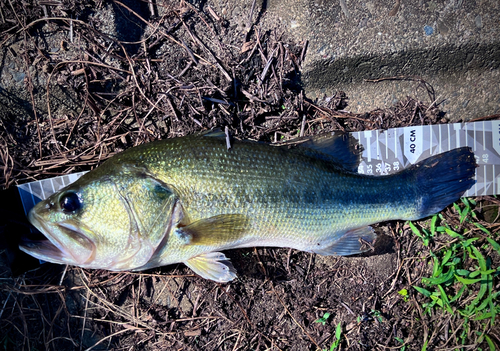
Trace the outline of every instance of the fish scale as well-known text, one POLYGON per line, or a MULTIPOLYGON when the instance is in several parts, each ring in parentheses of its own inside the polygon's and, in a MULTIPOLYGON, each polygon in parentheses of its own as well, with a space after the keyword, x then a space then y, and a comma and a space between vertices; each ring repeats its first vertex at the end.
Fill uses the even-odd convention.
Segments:
POLYGON ((349 255, 365 251, 361 241, 373 242, 376 236, 369 224, 395 219, 415 220, 433 214, 457 199, 474 183, 475 160, 470 148, 461 148, 434 156, 394 175, 376 177, 359 174, 353 171, 359 161, 360 150, 352 140, 342 135, 324 135, 300 141, 300 145, 273 146, 263 143, 237 140, 228 151, 224 135, 216 133, 157 141, 132 148, 111 158, 95 170, 86 174, 73 184, 46 200, 51 206, 37 205, 29 216, 49 240, 23 248, 26 252, 51 262, 77 264, 84 267, 117 270, 141 270, 174 263, 183 262, 203 277, 222 282, 234 279, 235 271, 221 250, 255 246, 272 246, 287 247, 328 255, 349 255), (77 210, 65 214, 61 199, 78 203, 77 210), (68 236, 78 238, 80 243, 72 244, 68 236), (61 245, 60 237, 66 238, 61 245))

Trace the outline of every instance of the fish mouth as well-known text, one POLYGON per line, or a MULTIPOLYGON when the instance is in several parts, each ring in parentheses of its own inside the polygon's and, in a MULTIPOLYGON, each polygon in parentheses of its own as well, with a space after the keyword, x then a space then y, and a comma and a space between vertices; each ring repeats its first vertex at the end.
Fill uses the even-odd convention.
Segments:
POLYGON ((40 240, 36 240, 24 239, 19 248, 28 254, 38 259, 54 263, 79 265, 80 266, 85 266, 95 258, 96 248, 95 244, 85 235, 81 229, 68 222, 63 222, 52 225, 47 225, 41 217, 33 211, 29 212, 29 221, 42 233, 45 238, 40 240))

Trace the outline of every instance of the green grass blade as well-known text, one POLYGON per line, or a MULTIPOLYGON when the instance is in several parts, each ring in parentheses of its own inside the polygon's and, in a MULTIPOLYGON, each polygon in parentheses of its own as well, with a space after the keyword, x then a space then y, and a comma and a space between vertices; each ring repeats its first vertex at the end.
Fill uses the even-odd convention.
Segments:
POLYGON ((463 284, 467 285, 476 283, 481 281, 482 279, 483 278, 473 279, 463 278, 458 275, 455 275, 455 278, 460 282, 463 284))
POLYGON ((481 253, 475 246, 471 246, 471 248, 474 253, 475 257, 478 261, 481 271, 486 271, 487 269, 486 261, 484 257, 481 253))
POLYGON ((489 347, 490 351, 494 351, 496 350, 495 345, 489 336, 485 334, 484 337, 489 347))
POLYGON ((492 239, 487 237, 486 239, 497 253, 500 254, 500 244, 499 244, 495 241, 492 239))
POLYGON ((464 292, 466 288, 466 285, 462 285, 462 286, 455 296, 450 300, 450 303, 452 303, 460 298, 464 292))
POLYGON ((413 286, 418 292, 427 297, 429 297, 433 294, 431 292, 423 288, 417 286, 413 286))
POLYGON ((440 293, 440 296, 443 302, 443 308, 447 310, 450 314, 454 315, 453 311, 450 304, 448 297, 444 289, 441 285, 439 285, 437 286, 440 293))
POLYGON ((453 254, 453 251, 451 250, 447 250, 444 257, 443 258, 442 265, 445 265, 449 260, 453 254))
POLYGON ((436 285, 451 282, 449 281, 453 280, 454 275, 454 271, 453 270, 449 270, 446 274, 439 276, 435 278, 425 278, 427 277, 422 278, 422 282, 429 284, 436 285))
POLYGON ((458 238, 463 239, 465 238, 463 236, 448 228, 445 228, 445 233, 454 238, 458 238))
POLYGON ((434 234, 435 234, 436 230, 436 224, 438 217, 437 215, 434 215, 432 218, 430 226, 431 233, 434 234))
POLYGON ((478 223, 474 223, 474 225, 480 229, 488 235, 489 235, 492 233, 482 225, 478 223))
POLYGON ((425 340, 424 344, 421 350, 422 351, 426 351, 427 349, 428 340, 425 340))
POLYGON ((338 340, 339 338, 340 340, 342 331, 341 326, 341 322, 339 322, 336 328, 336 330, 335 335, 338 340))

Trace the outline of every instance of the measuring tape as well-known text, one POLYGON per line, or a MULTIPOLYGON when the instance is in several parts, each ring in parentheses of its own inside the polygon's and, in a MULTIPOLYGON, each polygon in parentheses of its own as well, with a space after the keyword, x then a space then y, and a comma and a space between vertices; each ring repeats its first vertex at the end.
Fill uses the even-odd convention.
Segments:
MULTIPOLYGON (((472 148, 479 166, 476 170, 476 184, 463 195, 468 196, 494 195, 500 193, 500 121, 485 121, 479 122, 432 125, 355 132, 351 133, 353 137, 357 139, 364 149, 361 162, 358 168, 358 173, 373 175, 383 175, 395 173, 413 164, 431 156, 460 147, 467 146, 472 148)), ((38 202, 75 181, 86 172, 71 174, 28 183, 18 186, 19 193, 26 213, 38 202)))
POLYGON ((428 157, 457 148, 466 146, 471 147, 475 155, 476 161, 479 166, 476 170, 476 184, 463 195, 468 196, 496 195, 500 193, 500 121, 484 121, 478 122, 420 126, 358 132, 351 133, 364 148, 361 162, 358 168, 359 173, 374 175, 383 175, 397 172, 428 157))

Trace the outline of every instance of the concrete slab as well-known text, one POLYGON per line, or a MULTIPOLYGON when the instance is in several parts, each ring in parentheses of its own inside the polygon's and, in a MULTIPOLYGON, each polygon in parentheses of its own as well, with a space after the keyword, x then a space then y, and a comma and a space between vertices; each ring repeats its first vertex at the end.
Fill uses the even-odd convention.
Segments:
MULTIPOLYGON (((253 0, 192 0, 208 15, 208 7, 246 36, 250 21, 258 26, 291 36, 298 42, 308 40, 309 46, 303 70, 302 79, 308 98, 320 99, 342 89, 350 98, 349 111, 363 112, 392 105, 408 95, 416 96, 431 103, 426 91, 420 88, 419 82, 398 80, 369 83, 366 79, 389 77, 420 77, 432 85, 437 93, 436 98, 452 121, 465 120, 500 113, 500 2, 496 0, 371 0, 365 1, 343 0, 257 0, 252 13, 253 0)), ((38 90, 33 99, 40 114, 46 114, 45 90, 48 72, 25 68, 22 58, 27 48, 21 47, 22 37, 18 35, 15 40, 8 41, 0 51, 0 105, 4 114, 32 119, 32 99, 25 87, 30 78, 38 90)), ((55 114, 60 115, 78 112, 78 103, 71 89, 65 89, 51 102, 55 114)), ((112 37, 122 38, 113 12, 118 13, 116 7, 109 3, 91 16, 99 17, 101 23, 110 23, 109 28, 98 28, 112 37)), ((44 39, 55 44, 67 39, 67 33, 51 32, 51 23, 43 25, 44 39)), ((47 48, 48 53, 70 58, 75 57, 72 46, 65 53, 59 47, 47 48)), ((155 0, 158 11, 175 2, 174 0, 155 0)), ((134 30, 130 41, 139 40, 138 30, 134 30)))
POLYGON ((453 121, 500 113, 500 81, 499 77, 500 53, 500 2, 493 0, 464 1, 460 0, 427 0, 411 1, 389 0, 355 1, 351 0, 281 0, 269 2, 268 11, 278 17, 293 36, 298 40, 309 40, 309 48, 303 73, 303 82, 310 97, 320 97, 338 90, 344 90, 350 98, 350 111, 361 112, 390 105, 414 92, 418 86, 416 82, 385 81, 381 83, 367 83, 365 79, 402 76, 418 76, 434 86, 439 101, 444 100, 441 106, 453 121))

